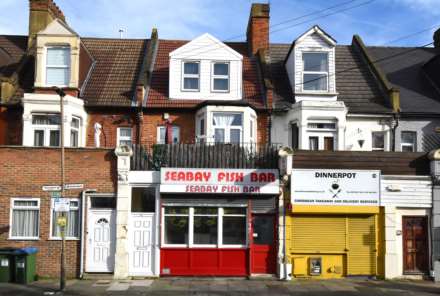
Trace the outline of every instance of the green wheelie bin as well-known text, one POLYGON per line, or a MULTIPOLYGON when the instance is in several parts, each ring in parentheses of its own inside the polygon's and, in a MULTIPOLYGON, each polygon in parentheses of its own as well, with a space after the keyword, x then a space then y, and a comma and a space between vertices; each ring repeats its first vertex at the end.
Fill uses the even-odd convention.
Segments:
POLYGON ((32 247, 17 249, 15 255, 15 266, 14 279, 16 283, 27 284, 36 280, 36 255, 39 249, 32 247))
POLYGON ((14 262, 15 258, 14 257, 17 250, 18 249, 12 248, 1 248, 0 251, 0 282, 4 283, 7 282, 12 282, 14 278, 14 262))

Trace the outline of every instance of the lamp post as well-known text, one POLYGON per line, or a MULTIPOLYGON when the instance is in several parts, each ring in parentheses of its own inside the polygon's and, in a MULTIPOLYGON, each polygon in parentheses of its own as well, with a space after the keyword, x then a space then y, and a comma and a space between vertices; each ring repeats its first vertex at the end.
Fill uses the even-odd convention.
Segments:
MULTIPOLYGON (((59 95, 60 99, 60 137, 61 159, 60 163, 61 175, 61 197, 64 198, 64 187, 65 181, 64 162, 65 158, 64 139, 64 98, 66 95, 64 91, 60 88, 54 87, 55 92, 59 95)), ((65 288, 66 281, 65 266, 65 235, 66 217, 65 212, 61 212, 61 218, 63 219, 59 220, 64 222, 59 223, 60 228, 61 242, 61 247, 60 270, 60 289, 62 292, 65 288)))

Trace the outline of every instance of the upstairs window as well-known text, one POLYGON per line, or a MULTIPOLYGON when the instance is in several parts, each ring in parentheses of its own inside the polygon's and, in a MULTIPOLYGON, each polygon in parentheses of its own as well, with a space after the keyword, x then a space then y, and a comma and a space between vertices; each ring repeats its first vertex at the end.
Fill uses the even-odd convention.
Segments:
POLYGON ((375 151, 385 151, 385 133, 383 132, 372 132, 372 150, 375 151))
POLYGON ((243 126, 242 113, 213 113, 214 139, 216 143, 240 143, 242 140, 242 136, 243 126))
POLYGON ((417 136, 416 132, 410 131, 402 131, 401 134, 401 151, 404 152, 416 152, 416 142, 417 136))
POLYGON ((309 52, 307 53, 303 53, 303 90, 310 91, 328 91, 328 54, 321 52, 309 52))
POLYGON ((60 145, 60 128, 61 120, 59 114, 32 114, 32 123, 34 139, 34 146, 47 146, 56 147, 60 145))
POLYGON ((228 92, 229 90, 229 65, 228 63, 220 62, 215 62, 217 63, 213 63, 212 72, 212 79, 211 83, 213 92, 228 92))
POLYGON ((185 91, 199 91, 200 73, 200 63, 198 62, 183 62, 183 74, 182 89, 185 91))
POLYGON ((46 66, 46 86, 68 86, 70 79, 70 47, 47 47, 46 66))
POLYGON ((124 145, 131 146, 132 144, 132 128, 123 127, 125 128, 120 127, 122 128, 118 128, 117 137, 118 135, 118 142, 117 140, 118 146, 124 145))
POLYGON ((76 117, 72 117, 71 126, 70 143, 71 147, 79 147, 79 139, 80 123, 80 119, 76 117))

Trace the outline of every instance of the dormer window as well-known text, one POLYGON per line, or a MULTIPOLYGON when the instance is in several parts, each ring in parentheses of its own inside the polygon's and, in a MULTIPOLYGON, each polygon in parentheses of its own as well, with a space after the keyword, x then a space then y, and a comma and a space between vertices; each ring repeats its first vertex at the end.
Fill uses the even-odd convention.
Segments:
POLYGON ((211 83, 213 92, 228 92, 229 90, 229 63, 221 62, 215 62, 214 64, 213 62, 212 73, 212 79, 211 83))
POLYGON ((46 86, 68 86, 70 81, 70 47, 55 46, 47 48, 46 65, 46 86))
POLYGON ((186 61, 188 62, 183 62, 182 89, 185 91, 199 91, 200 79, 200 64, 199 62, 191 61, 186 61))
POLYGON ((305 52, 302 54, 303 60, 303 91, 319 91, 323 92, 328 91, 328 74, 329 70, 328 63, 328 54, 324 52, 305 52))

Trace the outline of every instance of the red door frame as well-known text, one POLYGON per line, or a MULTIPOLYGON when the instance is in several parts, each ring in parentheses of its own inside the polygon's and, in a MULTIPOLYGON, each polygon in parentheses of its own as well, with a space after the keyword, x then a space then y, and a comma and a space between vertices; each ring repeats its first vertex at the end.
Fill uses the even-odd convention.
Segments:
POLYGON ((260 214, 257 214, 251 215, 250 220, 251 229, 250 234, 250 239, 249 243, 250 247, 249 250, 250 263, 249 274, 251 274, 254 269, 254 264, 253 251, 262 247, 256 247, 260 245, 254 245, 253 235, 254 231, 253 224, 253 218, 256 216, 266 216, 273 217, 273 245, 271 246, 265 245, 263 246, 268 246, 269 248, 268 252, 273 252, 273 257, 271 261, 269 264, 273 265, 268 267, 268 269, 274 272, 269 272, 269 274, 275 274, 276 272, 276 259, 278 250, 277 237, 278 239, 277 226, 278 222, 277 219, 277 215, 274 213, 270 214, 264 213, 260 214))

